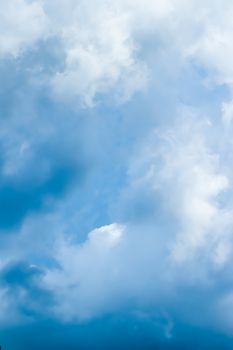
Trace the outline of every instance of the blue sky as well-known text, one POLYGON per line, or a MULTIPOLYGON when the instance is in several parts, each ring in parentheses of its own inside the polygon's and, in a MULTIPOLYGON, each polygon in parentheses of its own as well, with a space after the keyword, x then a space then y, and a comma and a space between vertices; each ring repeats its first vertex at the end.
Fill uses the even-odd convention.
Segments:
POLYGON ((1 2, 0 11, 0 225, 0 343, 5 350, 54 349, 219 349, 231 349, 233 337, 233 288, 232 273, 233 251, 233 143, 233 67, 232 25, 233 5, 230 0, 154 0, 117 0, 10 0, 1 2))

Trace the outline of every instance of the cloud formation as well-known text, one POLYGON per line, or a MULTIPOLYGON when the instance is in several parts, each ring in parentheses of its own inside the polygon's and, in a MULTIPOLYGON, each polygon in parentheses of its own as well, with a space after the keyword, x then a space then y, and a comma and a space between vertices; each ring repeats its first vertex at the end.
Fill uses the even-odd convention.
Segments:
POLYGON ((64 0, 12 0, 1 4, 0 15, 0 119, 0 294, 1 302, 0 319, 4 341, 11 350, 32 348, 32 338, 39 338, 37 328, 43 330, 51 328, 47 348, 62 348, 69 337, 69 348, 74 350, 78 346, 93 349, 96 342, 103 348, 176 348, 229 349, 233 334, 233 323, 231 313, 233 289, 231 276, 233 213, 232 190, 232 45, 233 29, 231 20, 233 7, 230 1, 144 1, 118 0, 115 4, 107 0, 88 1, 64 0), (109 339, 103 335, 104 326, 109 329, 109 339), (122 333, 122 339, 116 339, 116 330, 122 333), (16 334, 19 344, 9 334, 16 334))
POLYGON ((7 2, 1 4, 0 15, 1 28, 0 33, 0 56, 9 55, 16 57, 37 42, 45 37, 47 33, 47 19, 41 2, 30 2, 23 0, 15 0, 7 2))

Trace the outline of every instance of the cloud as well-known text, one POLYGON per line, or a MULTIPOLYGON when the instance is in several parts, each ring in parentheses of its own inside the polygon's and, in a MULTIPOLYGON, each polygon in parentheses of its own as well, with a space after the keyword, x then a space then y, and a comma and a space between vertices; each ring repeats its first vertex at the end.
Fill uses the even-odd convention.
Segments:
POLYGON ((47 20, 41 2, 30 2, 22 0, 12 0, 1 4, 0 13, 0 56, 9 55, 16 57, 39 40, 44 38, 47 33, 47 20))
POLYGON ((93 105, 98 97, 111 91, 111 96, 115 96, 118 101, 128 100, 133 94, 144 87, 146 83, 147 77, 146 67, 143 63, 136 59, 136 46, 131 35, 128 16, 127 14, 115 10, 101 2, 94 13, 90 4, 85 4, 81 2, 74 10, 71 22, 61 28, 61 35, 66 56, 64 70, 56 73, 51 83, 53 91, 57 97, 66 100, 76 100, 87 106, 93 105))
MULTIPOLYGON (((130 187, 125 189, 134 193, 138 191, 142 193, 151 192, 150 202, 152 214, 148 220, 148 214, 140 218, 130 217, 121 224, 116 223, 95 229, 81 245, 64 237, 55 245, 53 256, 56 262, 55 268, 47 268, 43 284, 55 297, 54 315, 60 320, 72 322, 95 318, 129 308, 141 310, 141 302, 146 309, 152 303, 155 314, 159 312, 161 304, 165 308, 172 306, 169 313, 171 320, 185 318, 186 322, 194 324, 199 322, 187 306, 188 300, 184 298, 190 288, 197 297, 205 288, 208 292, 209 284, 214 284, 206 307, 207 297, 203 296, 197 303, 203 307, 205 316, 201 321, 206 327, 215 328, 217 323, 211 321, 209 309, 219 302, 229 287, 219 288, 216 284, 221 272, 225 277, 232 260, 232 207, 226 199, 225 193, 231 189, 227 175, 223 172, 217 148, 213 147, 207 136, 213 126, 207 121, 200 120, 188 109, 184 108, 180 111, 182 115, 171 127, 159 132, 153 132, 132 158, 128 174, 130 187)), ((218 317, 215 311, 211 317, 218 317)), ((127 205, 134 204, 128 201, 127 205)), ((120 200, 124 200, 124 195, 120 200)))
POLYGON ((209 4, 202 9, 202 16, 200 20, 202 24, 202 32, 197 36, 195 41, 191 44, 189 49, 191 56, 206 68, 209 73, 209 78, 215 81, 215 83, 232 85, 232 73, 231 58, 233 53, 231 45, 231 41, 233 30, 231 19, 233 9, 232 5, 227 0, 223 7, 217 3, 213 6, 209 4))
POLYGON ((91 106, 102 99, 105 95, 112 98, 119 102, 127 100, 136 92, 144 89, 150 78, 151 70, 156 69, 150 61, 147 42, 156 51, 156 42, 157 40, 166 52, 169 46, 175 50, 177 55, 183 64, 191 62, 201 66, 207 70, 209 84, 227 84, 231 89, 231 41, 232 31, 231 18, 232 6, 227 2, 224 8, 217 3, 213 5, 209 0, 204 3, 193 1, 186 4, 182 0, 164 1, 163 3, 146 1, 142 6, 140 2, 122 1, 113 4, 108 1, 102 0, 97 3, 88 3, 80 2, 78 7, 72 0, 66 6, 62 0, 59 11, 53 4, 46 5, 51 22, 58 28, 57 35, 61 37, 65 54, 64 69, 56 73, 51 82, 52 89, 57 97, 66 101, 79 101, 82 105, 91 106), (67 13, 72 8, 72 16, 67 22, 67 13), (182 28, 186 27, 185 34, 182 28), (157 38, 154 42, 152 37, 157 38))
POLYGON ((231 67, 232 7, 230 3, 173 0, 161 1, 95 1, 57 0, 31 1, 13 0, 1 6, 0 15, 0 67, 2 82, 0 90, 0 111, 1 119, 0 142, 1 151, 0 168, 0 295, 2 303, 0 314, 0 324, 22 337, 18 346, 4 328, 4 338, 10 349, 32 348, 33 336, 39 337, 34 327, 52 327, 47 348, 63 348, 67 337, 70 348, 93 348, 92 326, 102 338, 105 325, 109 326, 112 341, 96 340, 106 348, 112 348, 111 344, 134 348, 142 346, 168 348, 215 348, 227 348, 223 334, 232 334, 232 319, 228 311, 232 305, 231 267, 232 263, 232 136, 231 67), (125 336, 117 342, 116 329, 125 336), (199 341, 204 333, 204 345, 199 341), (86 332, 80 341, 84 327, 86 332))
POLYGON ((47 271, 43 285, 54 293, 57 302, 54 310, 56 314, 66 320, 91 318, 99 310, 105 309, 107 304, 111 307, 107 298, 112 298, 111 291, 113 288, 114 281, 117 276, 117 266, 114 268, 112 256, 123 238, 124 227, 116 223, 93 230, 88 236, 88 240, 79 246, 65 240, 61 240, 58 244, 56 251, 55 249, 56 258, 59 268, 55 268, 47 271))
MULTIPOLYGON (((154 189, 162 192, 162 196, 165 196, 166 205, 177 219, 179 222, 180 232, 177 236, 176 242, 172 249, 172 255, 177 261, 181 260, 192 259, 192 255, 203 247, 210 244, 210 240, 215 240, 215 229, 219 224, 226 224, 228 215, 218 202, 219 195, 229 187, 229 180, 220 170, 218 154, 208 149, 203 138, 202 133, 196 122, 194 125, 181 119, 179 127, 166 136, 167 138, 165 145, 160 151, 163 166, 156 171, 156 161, 154 171, 152 158, 149 162, 151 167, 146 176, 151 179, 154 189)), ((186 117, 188 120, 188 111, 185 111, 186 117)))

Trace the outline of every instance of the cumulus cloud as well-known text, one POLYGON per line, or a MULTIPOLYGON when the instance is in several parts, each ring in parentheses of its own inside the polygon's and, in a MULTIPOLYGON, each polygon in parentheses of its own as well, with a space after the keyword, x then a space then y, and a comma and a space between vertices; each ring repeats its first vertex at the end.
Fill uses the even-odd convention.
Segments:
POLYGON ((192 1, 187 4, 180 0, 167 0, 162 3, 158 1, 154 2, 147 1, 143 6, 140 2, 124 1, 118 1, 116 5, 106 0, 94 2, 59 1, 59 7, 57 2, 49 1, 41 2, 37 1, 29 2, 21 0, 7 2, 1 9, 2 22, 1 48, 2 54, 11 54, 15 56, 29 48, 39 40, 44 40, 48 37, 57 37, 61 42, 64 55, 63 67, 56 71, 53 77, 48 78, 48 82, 54 94, 60 99, 67 101, 75 101, 87 106, 91 106, 102 96, 107 94, 119 102, 127 100, 136 92, 145 88, 148 80, 148 70, 152 69, 144 54, 145 44, 145 38, 153 35, 162 42, 176 47, 183 60, 193 60, 204 67, 209 73, 209 79, 216 83, 227 84, 231 87, 231 42, 232 28, 231 21, 232 5, 225 0, 225 6, 207 1, 204 4, 198 1, 192 1), (187 30, 183 32, 184 25, 187 30), (195 16, 191 15, 196 12, 195 16))
POLYGON ((112 224, 95 230, 90 233, 86 242, 81 245, 76 245, 64 240, 59 242, 56 253, 56 258, 60 268, 48 271, 45 277, 44 282, 47 287, 55 293, 57 302, 55 309, 55 313, 66 320, 89 318, 100 311, 103 312, 107 305, 110 307, 108 298, 112 299, 113 296, 109 290, 113 290, 113 285, 117 275, 117 271, 118 267, 113 265, 114 261, 113 255, 118 246, 121 242, 124 230, 123 226, 116 224, 112 224))
MULTIPOLYGON (((62 239, 56 244, 53 256, 58 266, 47 270, 44 280, 44 286, 55 295, 55 305, 53 312, 58 318, 67 321, 88 319, 121 309, 130 303, 139 305, 142 300, 147 305, 153 303, 155 310, 159 309, 160 302, 165 306, 176 294, 177 289, 183 291, 191 285, 197 295, 208 283, 217 283, 219 270, 225 275, 232 261, 232 207, 224 198, 224 192, 232 193, 227 175, 223 172, 217 148, 213 148, 207 137, 211 124, 207 121, 196 121, 192 111, 185 109, 180 114, 184 114, 173 127, 163 131, 163 133, 153 132, 133 158, 128 172, 130 188, 126 191, 151 191, 152 218, 148 221, 148 216, 139 221, 125 221, 123 226, 116 223, 96 229, 90 233, 86 241, 80 244, 62 239), (155 204, 159 200, 159 212, 155 204)), ((215 286, 215 297, 210 299, 205 311, 212 307, 214 318, 217 314, 215 306, 225 294, 215 286)), ((217 326, 207 317, 204 322, 211 327, 217 326)), ((186 315, 190 323, 194 321, 188 311, 186 315)), ((178 306, 182 303, 178 297, 176 301, 178 306)), ((184 313, 183 309, 177 313, 184 313)), ((184 303, 183 296, 181 291, 181 297, 184 303)))
MULTIPOLYGON (((129 172, 138 186, 148 186, 153 190, 155 195, 159 194, 162 205, 175 223, 172 234, 174 241, 170 246, 173 259, 180 262, 196 260, 202 255, 211 259, 213 263, 222 265, 230 258, 231 248, 232 207, 223 199, 226 193, 230 194, 232 190, 228 176, 224 171, 227 165, 222 163, 223 154, 219 152, 217 148, 210 147, 207 134, 215 127, 207 120, 199 121, 189 110, 184 109, 182 117, 174 128, 161 134, 155 133, 153 134, 151 143, 147 143, 142 152, 129 172)), ((229 140, 225 139, 228 144, 229 140)))
POLYGON ((104 6, 100 3, 98 8, 93 13, 92 6, 81 3, 74 10, 74 14, 71 23, 61 28, 61 35, 64 47, 66 57, 64 70, 56 74, 52 80, 52 88, 55 94, 62 99, 68 100, 73 99, 79 100, 85 105, 92 105, 97 97, 112 91, 118 101, 128 100, 134 92, 141 90, 145 85, 147 76, 145 64, 136 59, 136 47, 131 34, 131 29, 129 23, 128 15, 115 10, 110 7, 104 6))
MULTIPOLYGON (((111 91, 118 101, 127 100, 136 92, 144 88, 148 78, 148 74, 152 68, 143 52, 146 47, 144 42, 145 38, 153 35, 163 43, 165 51, 167 45, 173 46, 183 62, 193 61, 202 66, 209 72, 208 81, 215 84, 227 84, 231 89, 231 78, 232 74, 231 61, 231 45, 232 29, 231 20, 232 6, 227 0, 224 7, 218 3, 193 1, 186 3, 180 0, 169 0, 162 3, 158 1, 154 2, 147 1, 143 6, 140 2, 124 1, 119 1, 115 4, 103 0, 93 3, 85 4, 81 1, 78 6, 75 2, 70 1, 68 5, 60 2, 60 10, 56 9, 53 4, 49 6, 51 21, 60 29, 57 33, 63 41, 65 54, 65 62, 64 69, 56 73, 52 81, 52 89, 58 97, 66 100, 74 99, 79 100, 85 105, 93 105, 98 98, 111 91), (72 6, 72 15, 70 21, 67 21, 67 12, 72 6)), ((154 46, 153 41, 149 45, 154 46)))
MULTIPOLYGON (((163 164, 162 168, 153 170, 153 167, 147 175, 153 181, 151 184, 155 190, 161 191, 163 196, 165 195, 166 204, 171 210, 179 222, 179 228, 181 232, 177 235, 176 242, 172 249, 172 254, 175 259, 181 261, 192 258, 192 255, 199 251, 203 247, 209 246, 210 241, 217 241, 215 235, 224 234, 226 228, 222 231, 218 224, 226 225, 228 215, 224 208, 219 204, 218 199, 221 193, 228 188, 229 184, 228 178, 221 172, 219 163, 218 154, 208 149, 203 139, 202 132, 197 126, 181 120, 179 127, 167 135, 167 144, 160 150, 160 154, 163 164), (215 233, 215 227, 218 227, 219 232, 215 233)), ((149 162, 151 168, 153 163, 152 158, 149 162)))
POLYGON ((232 280, 230 275, 232 260, 232 175, 232 69, 231 65, 232 5, 229 1, 220 2, 171 0, 163 1, 96 1, 56 0, 35 1, 14 0, 2 5, 0 12, 0 69, 3 82, 0 89, 0 112, 2 120, 0 135, 1 158, 0 163, 0 245, 1 263, 0 272, 1 324, 25 323, 46 318, 50 322, 76 323, 110 315, 114 318, 127 312, 134 319, 141 320, 172 342, 180 324, 197 325, 208 333, 210 329, 232 334, 232 318, 228 311, 232 305, 232 280), (204 312, 200 320, 199 309, 204 312))

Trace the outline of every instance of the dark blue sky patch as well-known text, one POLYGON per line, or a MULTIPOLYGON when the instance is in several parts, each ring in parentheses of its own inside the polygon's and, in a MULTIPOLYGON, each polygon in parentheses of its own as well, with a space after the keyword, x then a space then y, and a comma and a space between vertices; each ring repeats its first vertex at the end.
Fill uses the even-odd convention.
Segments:
MULTIPOLYGON (((5 230, 13 228, 20 224, 28 214, 45 209, 43 208, 49 209, 50 207, 49 203, 54 200, 60 198, 66 192, 75 179, 81 180, 83 169, 76 164, 68 161, 62 160, 55 162, 50 160, 51 164, 50 164, 48 173, 41 177, 43 178, 33 176, 33 170, 32 168, 31 178, 27 176, 26 182, 24 178, 19 179, 15 178, 2 178, 2 182, 0 179, 0 228, 5 230)), ((37 161, 37 170, 40 171, 40 158, 37 161)))
POLYGON ((2 283, 2 284, 9 285, 13 287, 20 286, 27 286, 31 285, 34 278, 41 274, 41 270, 34 266, 30 266, 25 262, 19 262, 17 263, 12 263, 8 265, 3 269, 1 270, 0 279, 2 283))
POLYGON ((98 349, 105 350, 126 350, 130 349, 139 350, 223 350, 231 350, 232 339, 214 332, 204 329, 200 329, 193 327, 187 327, 187 325, 179 325, 177 328, 177 333, 173 338, 165 339, 158 331, 151 320, 141 321, 125 315, 121 318, 119 315, 100 319, 92 322, 76 325, 60 324, 52 321, 38 322, 30 325, 26 325, 18 327, 5 328, 0 331, 0 339, 5 349, 18 350, 37 350, 41 349, 48 350, 94 350, 98 349))
POLYGON ((53 304, 53 300, 52 296, 50 292, 42 288, 40 281, 44 273, 42 269, 38 267, 23 261, 12 263, 2 269, 0 275, 0 286, 6 290, 8 298, 15 301, 16 305, 16 309, 24 321, 23 322, 27 321, 38 320, 43 319, 45 316, 48 317, 49 309, 53 304))

